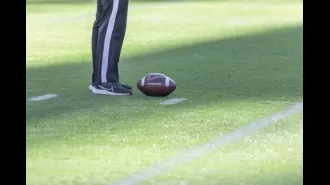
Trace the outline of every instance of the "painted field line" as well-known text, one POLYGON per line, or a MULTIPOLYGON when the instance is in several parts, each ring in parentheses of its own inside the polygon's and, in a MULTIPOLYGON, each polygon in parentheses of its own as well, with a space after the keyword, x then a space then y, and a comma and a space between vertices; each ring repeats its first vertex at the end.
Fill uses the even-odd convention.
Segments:
POLYGON ((33 97, 27 100, 32 101, 42 101, 47 100, 52 98, 56 98, 58 96, 55 94, 46 94, 44 95, 33 97))
POLYGON ((220 148, 226 144, 232 143, 241 138, 249 135, 263 128, 282 120, 287 117, 292 116, 298 113, 303 111, 303 101, 277 113, 271 115, 271 116, 257 120, 235 130, 223 136, 221 136, 205 144, 199 146, 195 148, 189 150, 179 155, 168 160, 155 165, 119 180, 112 185, 135 185, 154 177, 164 173, 164 171, 176 166, 184 162, 190 161, 194 158, 207 153, 216 148, 220 148))
POLYGON ((160 103, 162 105, 170 105, 179 103, 187 99, 183 98, 172 98, 170 99, 169 99, 165 101, 160 103))

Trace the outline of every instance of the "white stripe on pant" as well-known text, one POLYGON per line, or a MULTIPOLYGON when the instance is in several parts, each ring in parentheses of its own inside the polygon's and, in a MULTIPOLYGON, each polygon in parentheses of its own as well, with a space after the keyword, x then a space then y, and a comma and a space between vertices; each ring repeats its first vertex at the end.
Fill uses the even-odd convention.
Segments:
POLYGON ((107 29, 104 42, 103 52, 101 68, 101 81, 102 83, 106 83, 107 81, 107 74, 109 59, 109 51, 111 43, 112 34, 114 29, 115 22, 118 10, 119 4, 119 0, 113 0, 113 3, 112 12, 109 20, 107 29))

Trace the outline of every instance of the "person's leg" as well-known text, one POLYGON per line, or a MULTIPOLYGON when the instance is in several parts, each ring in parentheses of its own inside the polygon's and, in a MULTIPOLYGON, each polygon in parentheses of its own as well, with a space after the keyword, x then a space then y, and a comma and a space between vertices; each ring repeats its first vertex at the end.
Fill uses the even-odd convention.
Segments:
POLYGON ((96 55, 95 60, 95 69, 93 85, 90 89, 95 93, 101 94, 116 95, 130 95, 131 91, 127 88, 123 87, 123 85, 119 83, 118 66, 123 40, 125 34, 126 28, 127 14, 128 4, 128 0, 100 0, 103 11, 100 17, 100 23, 99 30, 97 38, 96 55))
MULTIPOLYGON (((126 31, 127 18, 128 4, 128 0, 119 0, 117 14, 116 12, 116 16, 113 20, 115 21, 109 21, 108 29, 110 29, 108 33, 110 33, 105 37, 111 42, 105 42, 103 52, 103 57, 104 55, 103 61, 104 67, 108 66, 107 67, 106 71, 103 71, 107 82, 119 82, 118 65, 120 58, 122 47, 123 44, 126 31), (108 58, 104 57, 109 53, 108 58), (111 29, 111 34, 110 32, 111 29)), ((102 69, 105 70, 105 68, 104 68, 102 69)))
POLYGON ((93 25, 92 34, 92 52, 93 68, 92 81, 92 85, 97 85, 96 78, 96 77, 98 74, 98 68, 99 68, 97 64, 96 59, 97 46, 99 29, 101 24, 101 16, 103 12, 103 8, 102 5, 101 0, 97 0, 97 4, 96 17, 93 25))

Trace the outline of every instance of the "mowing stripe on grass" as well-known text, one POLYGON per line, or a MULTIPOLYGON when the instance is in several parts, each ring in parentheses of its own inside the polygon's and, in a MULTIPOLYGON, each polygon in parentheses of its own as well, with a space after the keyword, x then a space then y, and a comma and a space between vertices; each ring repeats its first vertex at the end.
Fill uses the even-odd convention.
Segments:
POLYGON ((286 103, 291 104, 296 104, 300 102, 285 101, 266 101, 266 103, 275 104, 288 104, 286 103))
POLYGON ((169 99, 165 101, 160 103, 162 105, 170 105, 179 103, 187 99, 183 98, 172 98, 170 99, 169 99))
POLYGON ((52 98, 56 98, 58 96, 55 94, 45 94, 45 95, 33 97, 27 100, 32 101, 40 101, 47 100, 52 98))
MULTIPOLYGON (((49 24, 54 24, 59 23, 59 24, 67 22, 71 22, 87 20, 89 19, 94 20, 95 18, 95 13, 93 10, 92 12, 80 14, 78 15, 64 17, 56 18, 50 18, 37 22, 30 24, 27 25, 32 26, 37 26, 49 24)), ((161 7, 165 5, 170 5, 177 2, 184 1, 186 0, 168 0, 168 1, 153 3, 146 3, 143 5, 130 5, 129 7, 129 11, 135 10, 139 10, 144 8, 161 7)))
POLYGON ((219 148, 226 144, 232 143, 241 138, 250 135, 250 134, 259 130, 265 127, 278 122, 286 117, 292 116, 302 111, 303 111, 303 101, 277 113, 271 115, 271 116, 257 120, 244 126, 237 129, 231 132, 226 135, 219 137, 207 143, 197 147, 189 150, 175 157, 168 160, 155 165, 142 171, 140 171, 125 178, 121 179, 112 185, 135 185, 140 183, 153 177, 162 174, 166 170, 172 167, 174 167, 182 163, 193 159, 194 158, 204 154, 211 151, 212 149, 219 148))

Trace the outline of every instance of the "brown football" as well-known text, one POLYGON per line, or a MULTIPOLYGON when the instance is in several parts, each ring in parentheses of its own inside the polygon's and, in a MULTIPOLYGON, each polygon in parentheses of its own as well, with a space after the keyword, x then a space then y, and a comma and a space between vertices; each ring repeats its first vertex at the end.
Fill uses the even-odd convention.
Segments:
POLYGON ((137 87, 144 95, 149 96, 160 97, 164 97, 170 95, 176 88, 176 83, 170 78, 163 74, 157 73, 151 73, 146 76, 140 79, 137 83, 137 87))

